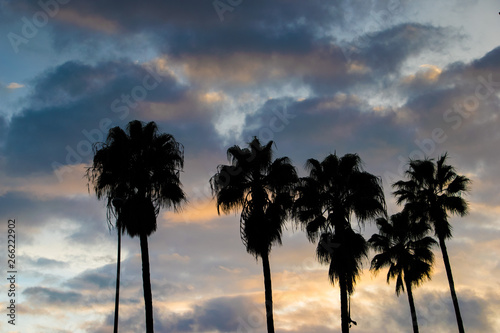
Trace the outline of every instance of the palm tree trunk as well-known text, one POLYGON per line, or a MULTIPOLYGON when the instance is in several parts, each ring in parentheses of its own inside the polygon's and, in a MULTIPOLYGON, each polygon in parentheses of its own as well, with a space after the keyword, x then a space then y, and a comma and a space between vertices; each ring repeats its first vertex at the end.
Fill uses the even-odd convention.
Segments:
POLYGON ((348 310, 348 297, 346 281, 345 274, 341 273, 342 274, 339 280, 340 291, 341 301, 341 325, 342 333, 348 333, 349 331, 349 326, 350 320, 348 310))
POLYGON ((147 236, 141 233, 140 238, 140 242, 142 263, 142 267, 143 287, 145 304, 146 322, 146 333, 154 333, 153 322, 153 314, 152 297, 150 277, 149 255, 148 250, 148 243, 147 236))
POLYGON ((407 281, 405 281, 407 292, 408 299, 410 307, 412 322, 413 328, 413 332, 415 333, 419 333, 418 326, 416 311, 412 292, 411 282, 407 281))
POLYGON ((269 253, 264 253, 266 254, 262 254, 263 270, 264 275, 265 293, 266 316, 267 320, 267 329, 268 333, 273 333, 275 332, 274 328, 273 311, 272 289, 271 278, 270 266, 269 259, 269 253))
POLYGON ((446 271, 450 288, 451 295, 452 299, 457 320, 458 327, 459 329, 459 333, 465 333, 461 315, 458 302, 458 299, 456 295, 453 277, 446 246, 444 238, 439 237, 439 242, 442 253, 446 271))
POLYGON ((114 328, 113 332, 116 333, 118 332, 118 325, 119 303, 119 297, 120 281, 120 277, 121 255, 121 232, 120 228, 117 228, 118 232, 118 236, 117 265, 116 289, 115 298, 115 305, 114 324, 114 328))

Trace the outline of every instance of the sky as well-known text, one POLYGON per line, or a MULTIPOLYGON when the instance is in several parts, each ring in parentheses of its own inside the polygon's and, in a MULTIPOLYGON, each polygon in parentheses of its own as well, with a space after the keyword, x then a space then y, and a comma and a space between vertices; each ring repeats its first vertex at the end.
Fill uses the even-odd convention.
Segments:
MULTIPOLYGON (((105 203, 94 196, 83 175, 93 160, 92 143, 104 141, 110 127, 125 127, 130 120, 155 121, 162 132, 171 133, 185 148, 185 168, 180 178, 189 201, 180 213, 163 209, 158 217, 158 229, 149 240, 155 331, 161 333, 265 332, 264 288, 261 262, 247 253, 239 235, 239 213, 218 216, 208 181, 219 165, 227 163, 226 150, 234 144, 244 146, 255 135, 263 142, 274 141, 275 157, 289 156, 301 176, 307 175, 304 165, 308 158, 322 159, 331 153, 358 153, 366 170, 382 178, 389 214, 400 212, 391 193, 391 184, 403 178, 408 159, 437 158, 447 151, 449 163, 472 181, 467 199, 471 213, 464 218, 452 217, 453 238, 447 243, 464 324, 468 332, 500 332, 500 194, 498 190, 500 155, 500 59, 498 2, 490 0, 377 1, 223 0, 148 1, 0 0, 0 217, 1 275, 7 277, 7 220, 16 220, 16 326, 7 323, 8 280, 2 277, 0 332, 111 332, 113 324, 117 235, 107 222, 105 203)), ((283 235, 283 245, 273 247, 270 257, 277 333, 340 332, 340 296, 338 286, 330 285, 327 266, 320 265, 315 258, 315 244, 309 243, 303 231, 290 220, 283 235)), ((370 252, 351 300, 351 316, 357 323, 352 332, 411 332, 411 318, 406 295, 396 296, 394 281, 387 285, 385 270, 376 275, 369 271, 370 252)), ((434 248, 436 259, 431 280, 413 290, 421 332, 457 332, 456 322, 440 250, 434 248)), ((120 332, 142 332, 145 327, 139 239, 123 238, 120 313, 120 332)), ((373 222, 361 227, 353 226, 368 239, 377 230, 373 222)))

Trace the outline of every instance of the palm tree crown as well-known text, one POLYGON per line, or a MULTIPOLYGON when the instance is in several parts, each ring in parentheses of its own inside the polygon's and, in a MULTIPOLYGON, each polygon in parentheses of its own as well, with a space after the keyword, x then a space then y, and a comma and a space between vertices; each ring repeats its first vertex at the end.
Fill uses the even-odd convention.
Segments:
POLYGON ((434 257, 431 247, 437 244, 434 239, 426 235, 429 229, 425 223, 421 222, 411 222, 407 212, 403 212, 392 215, 389 220, 382 218, 377 218, 377 225, 380 233, 372 235, 368 242, 378 253, 372 260, 371 265, 371 269, 377 271, 385 267, 389 268, 387 276, 387 283, 392 279, 396 279, 396 294, 399 295, 405 288, 405 281, 409 282, 413 286, 418 286, 422 282, 430 278, 434 257))
POLYGON ((213 192, 216 197, 218 212, 228 213, 234 210, 242 210, 240 219, 241 229, 241 237, 249 253, 257 257, 270 252, 272 245, 281 243, 282 228, 292 206, 293 200, 293 190, 298 178, 295 169, 287 157, 278 158, 272 161, 272 140, 263 146, 258 139, 254 138, 247 149, 234 146, 228 149, 227 154, 231 165, 220 165, 217 172, 210 181, 213 192))
POLYGON ((443 239, 447 239, 451 237, 451 227, 448 221, 448 213, 464 216, 468 214, 468 204, 461 196, 467 192, 470 181, 467 177, 457 174, 453 166, 445 164, 447 156, 447 154, 443 154, 435 164, 432 159, 418 160, 411 160, 408 169, 405 173, 408 179, 399 181, 392 185, 397 190, 392 193, 396 196, 398 204, 405 203, 405 206, 411 214, 416 214, 428 220, 431 224, 437 237, 443 239))
POLYGON ((309 176, 300 179, 297 189, 298 195, 295 205, 295 216, 306 228, 307 235, 311 241, 315 241, 322 232, 331 231, 338 226, 343 229, 346 224, 350 225, 353 213, 360 224, 368 220, 373 219, 385 213, 385 201, 380 178, 362 170, 362 162, 358 154, 347 154, 340 158, 335 154, 330 154, 321 162, 310 158, 305 165, 309 172, 309 176))
MULTIPOLYGON (((145 124, 135 119, 127 125, 127 133, 118 127, 111 128, 108 135, 106 142, 97 147, 92 168, 88 168, 87 177, 93 186, 98 199, 106 198, 108 210, 115 211, 111 201, 115 198, 121 198, 125 201, 129 200, 130 205, 124 204, 124 209, 128 206, 142 207, 150 211, 151 206, 140 199, 147 198, 153 207, 156 217, 161 207, 172 207, 177 210, 185 199, 185 195, 181 188, 179 174, 183 167, 183 148, 170 134, 160 133, 156 124, 152 122, 145 124)), ((139 223, 142 219, 133 219, 134 223, 123 225, 131 236, 138 236, 138 231, 133 224, 139 223)), ((148 235, 156 230, 156 223, 145 225, 139 229, 148 235)))
POLYGON ((434 257, 431 247, 437 243, 434 239, 426 235, 430 227, 423 220, 411 221, 408 212, 403 209, 403 212, 392 215, 389 220, 382 218, 377 219, 377 225, 380 233, 372 235, 369 241, 370 245, 379 253, 372 260, 370 268, 376 272, 384 267, 388 267, 387 280, 388 284, 391 279, 396 279, 396 294, 398 295, 405 290, 405 285, 408 297, 414 333, 418 333, 418 325, 416 312, 413 297, 412 289, 417 286, 425 280, 430 278, 434 257))
POLYGON ((179 175, 183 167, 183 147, 169 134, 159 133, 157 125, 153 122, 145 124, 137 120, 129 122, 126 132, 118 127, 111 128, 108 135, 106 142, 97 146, 92 166, 87 171, 88 184, 93 186, 98 199, 107 198, 108 220, 114 215, 118 216, 116 224, 119 232, 126 231, 131 237, 139 236, 140 240, 143 271, 143 283, 146 317, 146 332, 153 333, 153 314, 149 262, 149 254, 147 237, 156 231, 157 225, 156 219, 161 207, 172 207, 177 210, 185 199, 185 195, 181 187, 179 175), (121 201, 120 209, 114 207, 113 200, 119 198, 121 201))

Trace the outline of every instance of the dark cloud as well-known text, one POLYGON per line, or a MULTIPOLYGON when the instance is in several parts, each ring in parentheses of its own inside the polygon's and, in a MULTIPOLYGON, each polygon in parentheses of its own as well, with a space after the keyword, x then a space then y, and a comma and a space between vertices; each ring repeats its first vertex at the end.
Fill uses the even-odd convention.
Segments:
MULTIPOLYGON (((439 328, 444 331, 449 327, 456 325, 456 318, 451 298, 449 294, 444 292, 440 293, 428 293, 422 293, 418 300, 420 305, 418 309, 419 316, 418 318, 419 324, 423 329, 426 327, 435 329, 439 328)), ((494 331, 492 324, 487 317, 486 303, 492 301, 479 297, 471 292, 462 292, 458 291, 458 296, 461 312, 466 330, 481 332, 494 331)))
POLYGON ((147 101, 155 102, 160 101, 174 101, 182 96, 185 87, 179 84, 172 75, 156 73, 156 69, 149 69, 126 60, 117 60, 115 61, 102 62, 93 66, 76 61, 70 61, 47 71, 34 80, 31 101, 34 109, 38 109, 38 105, 52 107, 71 103, 91 96, 96 99, 113 97, 112 95, 130 94, 134 92, 142 101, 142 91, 146 90, 147 101), (144 88, 135 88, 139 86, 144 88))
MULTIPOLYGON (((65 36, 69 32, 75 37, 88 39, 92 38, 91 31, 114 35, 119 37, 140 34, 157 36, 156 44, 172 53, 198 52, 201 50, 215 53, 247 50, 253 47, 264 49, 284 50, 302 52, 301 47, 311 43, 315 36, 334 22, 338 25, 344 23, 344 12, 339 4, 329 4, 319 1, 311 1, 306 4, 300 1, 279 1, 270 3, 265 1, 241 2, 233 6, 225 6, 231 10, 218 11, 211 1, 192 0, 182 3, 159 1, 144 2, 138 10, 136 3, 132 1, 98 3, 88 2, 73 2, 61 6, 51 23, 63 25, 64 29, 54 29, 56 43, 63 39, 69 41, 65 36), (78 13, 79 19, 69 20, 70 13, 78 13)), ((36 1, 25 1, 10 4, 11 10, 23 13, 31 13, 42 10, 36 1)))
POLYGON ((444 69, 435 83, 428 89, 407 95, 407 103, 401 108, 403 112, 407 112, 416 130, 416 139, 421 142, 427 140, 426 148, 414 146, 420 153, 435 157, 447 150, 449 151, 452 159, 463 168, 462 172, 481 169, 481 178, 492 175, 491 170, 499 161, 499 155, 488 153, 494 151, 500 139, 497 134, 500 124, 496 115, 499 103, 500 79, 495 73, 500 62, 491 56, 499 53, 498 47, 490 52, 482 58, 468 63, 456 63, 449 66, 444 69), (436 129, 442 131, 442 142, 431 142, 432 132, 436 129))
POLYGON ((31 266, 35 266, 36 269, 41 269, 48 268, 46 269, 60 268, 67 267, 68 263, 63 261, 46 258, 42 257, 34 259, 35 258, 25 257, 27 256, 23 257, 23 264, 29 265, 31 266))
POLYGON ((66 285, 72 289, 80 290, 100 288, 109 288, 115 285, 116 277, 116 265, 112 264, 113 265, 107 265, 103 267, 97 271, 86 271, 75 277, 66 282, 66 285))
POLYGON ((205 331, 216 330, 220 332, 233 332, 243 325, 245 319, 253 314, 261 317, 263 321, 264 314, 260 306, 254 303, 249 298, 243 297, 223 297, 209 300, 203 304, 194 306, 192 315, 189 316, 193 322, 191 329, 196 327, 201 331, 205 331))
MULTIPOLYGON (((8 129, 8 124, 6 119, 2 116, 0 116, 0 146, 3 146, 4 144, 5 139, 7 135, 8 129)), ((0 112, 2 111, 1 109, 0 112)))
POLYGON ((25 295, 29 300, 31 302, 38 304, 54 305, 71 304, 80 302, 82 299, 82 295, 76 292, 70 291, 61 291, 56 289, 43 287, 29 287, 23 291, 23 295, 25 295))
POLYGON ((313 157, 321 160, 328 154, 336 151, 340 154, 358 152, 362 157, 392 147, 399 146, 411 138, 412 131, 407 128, 401 128, 398 123, 397 113, 393 110, 374 111, 366 102, 354 95, 340 94, 332 97, 316 98, 310 98, 299 102, 273 101, 266 103, 255 116, 248 117, 247 123, 256 129, 245 131, 245 138, 256 134, 263 140, 276 140, 278 154, 292 157, 298 167, 302 167, 307 159, 313 157), (311 157, 307 147, 315 146, 315 151, 324 153, 311 157))
MULTIPOLYGON (((4 153, 7 171, 16 174, 39 171, 54 171, 57 166, 86 162, 90 161, 92 154, 92 143, 105 140, 109 128, 118 125, 123 127, 129 121, 141 115, 143 120, 149 109, 143 103, 176 103, 185 98, 186 87, 178 83, 174 77, 168 74, 160 74, 148 71, 144 67, 125 61, 103 63, 93 66, 73 62, 69 62, 49 71, 35 80, 33 93, 30 98, 31 106, 24 109, 22 113, 13 117, 9 125, 4 153)), ((195 102, 194 109, 188 110, 188 114, 179 114, 177 120, 185 119, 185 125, 169 126, 175 133, 182 129, 187 131, 192 136, 193 131, 209 136, 207 130, 201 127, 206 127, 210 130, 211 126, 201 119, 190 119, 189 112, 198 113, 195 102)))
POLYGON ((414 24, 402 24, 377 32, 371 33, 361 36, 349 47, 353 48, 351 59, 367 63, 376 75, 392 73, 398 73, 401 65, 409 58, 417 57, 421 52, 426 51, 438 52, 444 49, 445 44, 450 43, 453 30, 428 25, 414 24))
POLYGON ((38 232, 49 225, 57 225, 57 221, 64 220, 68 220, 78 224, 84 229, 87 237, 83 237, 78 228, 72 238, 73 241, 77 240, 87 243, 92 243, 100 241, 96 237, 96 232, 107 233, 108 231, 105 220, 105 210, 103 206, 100 210, 96 207, 100 205, 94 200, 86 199, 57 198, 42 200, 35 197, 29 196, 25 193, 17 193, 11 192, 1 197, 0 204, 1 217, 6 220, 14 217, 19 228, 19 230, 24 240, 30 243, 38 232))
POLYGON ((499 68, 500 66, 500 47, 497 47, 486 54, 481 58, 472 62, 472 68, 476 70, 479 70, 486 69, 490 71, 494 71, 494 70, 499 68))
MULTIPOLYGON (((160 332, 173 332, 177 333, 194 332, 233 332, 265 329, 265 309, 263 304, 259 305, 253 302, 251 298, 243 296, 237 297, 227 297, 213 298, 202 302, 197 305, 193 305, 191 310, 184 314, 168 313, 160 310, 155 312, 155 331, 160 332)), ((135 329, 139 332, 144 325, 143 313, 138 312, 130 317, 120 318, 121 326, 123 321, 123 326, 130 330, 135 329)))
MULTIPOLYGON (((351 300, 351 308, 352 318, 358 322, 358 328, 362 332, 372 332, 383 327, 385 331, 403 332, 410 331, 412 323, 407 295, 404 293, 397 297, 394 291, 394 280, 384 289, 380 288, 368 290, 364 288, 357 289, 351 300)), ((431 291, 423 286, 412 290, 416 309, 418 323, 420 330, 434 330, 442 332, 451 332, 456 329, 456 319, 453 304, 448 290, 436 291, 431 291)), ((458 297, 463 321, 467 330, 481 332, 494 331, 494 324, 488 318, 488 304, 498 303, 498 297, 495 293, 485 297, 479 295, 470 290, 457 290, 458 297)), ((424 285, 432 285, 435 281, 428 281, 424 285)), ((446 283, 445 278, 442 282, 446 283)))

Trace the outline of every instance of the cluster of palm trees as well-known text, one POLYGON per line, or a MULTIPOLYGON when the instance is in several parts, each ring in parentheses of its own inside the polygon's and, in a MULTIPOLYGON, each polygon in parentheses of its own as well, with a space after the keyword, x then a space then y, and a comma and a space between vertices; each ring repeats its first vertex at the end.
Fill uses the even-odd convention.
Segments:
MULTIPOLYGON (((350 318, 350 298, 361 272, 363 259, 367 258, 370 246, 377 252, 371 262, 371 269, 378 271, 384 267, 388 268, 387 280, 396 279, 396 293, 406 290, 409 300, 414 333, 419 331, 413 298, 413 289, 431 276, 434 257, 431 248, 439 242, 445 264, 460 333, 464 331, 445 242, 452 235, 448 219, 450 214, 467 215, 467 203, 461 196, 468 191, 469 179, 456 173, 454 168, 446 163, 446 153, 436 161, 430 159, 410 161, 405 179, 393 184, 397 204, 404 204, 403 211, 388 217, 381 179, 363 170, 361 158, 356 154, 347 154, 341 157, 331 153, 322 162, 311 158, 305 163, 309 176, 299 178, 296 169, 288 157, 274 158, 273 141, 264 145, 255 137, 246 147, 232 146, 226 151, 230 164, 218 166, 217 171, 210 181, 219 214, 240 211, 240 235, 248 253, 261 258, 263 266, 267 328, 268 333, 274 333, 272 288, 269 256, 273 245, 280 244, 283 228, 287 220, 293 220, 304 229, 309 240, 317 243, 316 254, 319 261, 329 265, 328 275, 331 282, 339 285, 341 302, 341 325, 343 333, 348 332, 352 324, 357 324, 350 318), (367 240, 352 227, 354 218, 359 226, 369 221, 376 221, 379 232, 367 240), (428 234, 433 231, 438 241, 428 234)), ((119 237, 124 232, 140 238, 143 270, 143 283, 146 318, 146 332, 153 332, 153 313, 149 266, 147 237, 156 230, 156 218, 161 207, 178 209, 186 199, 178 176, 183 166, 183 148, 170 134, 160 134, 154 121, 146 124, 136 120, 129 123, 126 132, 117 127, 111 129, 105 143, 97 144, 93 164, 88 170, 87 177, 98 198, 107 199, 108 221, 115 217, 119 237)), ((115 305, 115 333, 118 318, 119 263, 117 264, 117 295, 115 305)))

